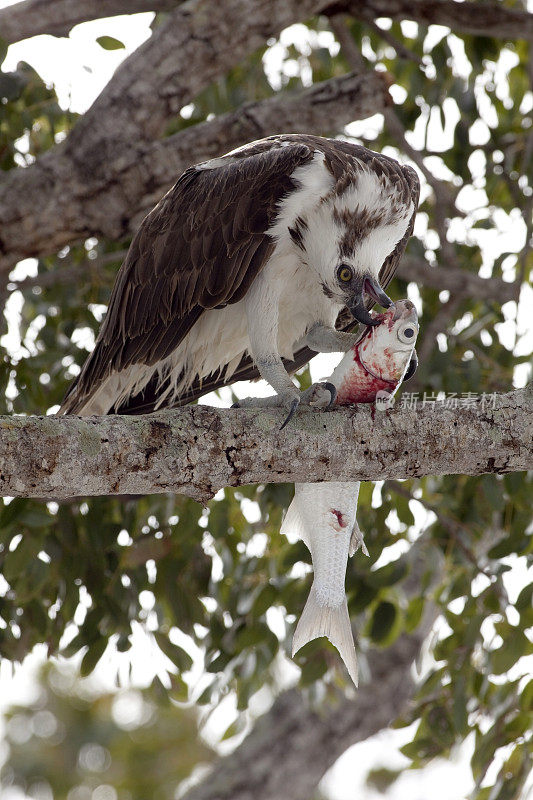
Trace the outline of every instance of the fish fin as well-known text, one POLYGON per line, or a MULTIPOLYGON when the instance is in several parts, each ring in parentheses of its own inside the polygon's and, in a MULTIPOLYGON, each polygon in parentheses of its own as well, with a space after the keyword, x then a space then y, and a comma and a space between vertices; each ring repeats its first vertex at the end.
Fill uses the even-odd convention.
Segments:
POLYGON ((349 557, 353 556, 360 546, 364 555, 369 556, 367 548, 364 542, 363 535, 358 525, 357 521, 355 520, 353 530, 351 536, 349 548, 349 557))
POLYGON ((311 640, 325 635, 333 645, 337 648, 356 687, 358 686, 358 669, 355 648, 346 599, 338 606, 334 607, 318 604, 314 582, 310 593, 294 634, 292 646, 292 656, 311 640))
POLYGON ((304 521, 302 517, 297 495, 295 495, 285 515, 281 526, 280 533, 285 535, 292 533, 296 535, 309 547, 307 534, 304 521))

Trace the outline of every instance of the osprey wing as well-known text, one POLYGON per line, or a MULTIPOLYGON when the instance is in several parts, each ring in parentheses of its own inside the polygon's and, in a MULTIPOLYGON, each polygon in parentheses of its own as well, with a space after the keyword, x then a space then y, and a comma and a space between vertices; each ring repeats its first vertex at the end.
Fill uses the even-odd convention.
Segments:
POLYGON ((136 364, 150 366, 168 357, 184 338, 205 310, 225 306, 241 299, 271 254, 275 243, 266 233, 278 210, 278 202, 295 187, 290 177, 295 168, 311 160, 314 150, 305 143, 265 140, 187 170, 144 220, 133 240, 117 276, 106 315, 93 350, 67 394, 60 413, 75 413, 81 409, 109 376, 136 364))

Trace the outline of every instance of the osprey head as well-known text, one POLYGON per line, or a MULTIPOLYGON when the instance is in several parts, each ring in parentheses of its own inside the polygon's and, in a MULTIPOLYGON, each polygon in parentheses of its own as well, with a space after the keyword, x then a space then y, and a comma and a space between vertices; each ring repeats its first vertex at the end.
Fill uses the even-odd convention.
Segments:
POLYGON ((306 263, 317 272, 325 294, 341 306, 347 306, 357 321, 367 325, 377 324, 364 305, 366 295, 384 308, 389 308, 393 303, 379 284, 379 275, 382 265, 405 234, 413 212, 413 202, 407 203, 395 186, 369 170, 362 168, 342 190, 332 190, 307 219, 298 218, 290 233, 293 240, 305 254, 306 263))

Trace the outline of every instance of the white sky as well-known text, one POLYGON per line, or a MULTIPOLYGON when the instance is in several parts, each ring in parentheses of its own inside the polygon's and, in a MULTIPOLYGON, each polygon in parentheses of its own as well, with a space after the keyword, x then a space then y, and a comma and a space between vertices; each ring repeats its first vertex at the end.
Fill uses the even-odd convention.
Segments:
MULTIPOLYGON (((86 23, 73 29, 68 40, 42 36, 12 46, 4 63, 4 70, 13 70, 21 59, 29 62, 45 80, 55 84, 61 105, 82 113, 91 105, 122 60, 150 36, 151 12, 86 23), (125 43, 125 50, 105 51, 96 42, 96 37, 109 34, 125 43)), ((363 781, 367 771, 373 765, 395 767, 405 761, 396 748, 406 741, 410 731, 383 732, 381 735, 349 750, 328 774, 322 785, 332 800, 352 800, 359 797, 375 800, 382 796, 364 787, 363 781)), ((386 795, 389 800, 426 800, 463 800, 473 786, 468 766, 469 747, 464 747, 449 761, 441 761, 420 773, 411 772, 395 784, 386 795)), ((38 649, 11 678, 7 665, 0 663, 0 710, 11 702, 30 700, 35 691, 33 676, 44 656, 42 648, 38 649)), ((516 249, 516 242, 523 238, 523 222, 518 215, 503 215, 499 221, 499 232, 492 233, 480 243, 492 258, 499 252, 516 249)), ((533 291, 524 290, 518 316, 519 342, 517 355, 533 350, 533 291)), ((145 635, 138 631, 134 637, 134 684, 143 686, 150 682, 153 669, 153 656, 146 653, 147 644, 145 635)), ((291 41, 302 41, 303 26, 293 26, 282 37, 269 62, 269 75, 274 82, 280 54, 291 41)), ((15 331, 20 300, 14 297, 11 302, 11 334, 1 342, 12 350, 18 350, 18 338, 15 331)), ((509 302, 504 309, 509 324, 500 325, 499 335, 507 342, 513 342, 516 307, 509 302)), ((318 356, 311 366, 314 381, 328 374, 338 357, 318 356)), ((97 670, 96 683, 111 690, 113 672, 105 657, 97 670)), ((226 728, 234 711, 230 703, 210 732, 211 737, 226 728)), ((377 117, 369 121, 354 123, 350 131, 354 136, 381 123, 377 117)), ((433 136, 445 149, 449 135, 447 128, 434 127, 433 136)), ((243 389, 242 394, 270 394, 267 385, 253 384, 243 389)), ((28 260, 17 269, 17 278, 35 271, 35 262, 28 260)), ((516 386, 525 384, 527 372, 523 368, 516 375, 516 386)), ((15 790, 4 795, 3 800, 20 800, 24 796, 15 790)), ((327 32, 320 43, 324 46, 335 46, 327 32)), ((479 199, 473 195, 464 201, 471 209, 479 199)), ((466 232, 458 226, 455 234, 461 238, 466 232)), ((0 9, 14 3, 0 0, 0 9)), ((195 650, 190 640, 186 644, 188 651, 195 650)), ((6 747, 0 745, 0 763, 6 747)), ((115 659, 123 658, 126 669, 126 658, 119 654, 115 659)), ((450 105, 450 121, 455 111, 450 105)), ((195 672, 200 669, 196 658, 195 672)), ((208 402, 219 402, 213 397, 208 402)))

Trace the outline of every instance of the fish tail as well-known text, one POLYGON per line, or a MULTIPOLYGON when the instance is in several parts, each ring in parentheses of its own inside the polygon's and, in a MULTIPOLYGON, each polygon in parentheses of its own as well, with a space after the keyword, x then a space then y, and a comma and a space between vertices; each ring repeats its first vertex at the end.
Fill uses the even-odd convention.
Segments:
POLYGON ((333 645, 337 648, 356 687, 358 686, 358 667, 351 625, 345 596, 340 605, 334 606, 323 605, 318 602, 314 582, 294 634, 292 648, 292 656, 309 641, 325 635, 333 645))

